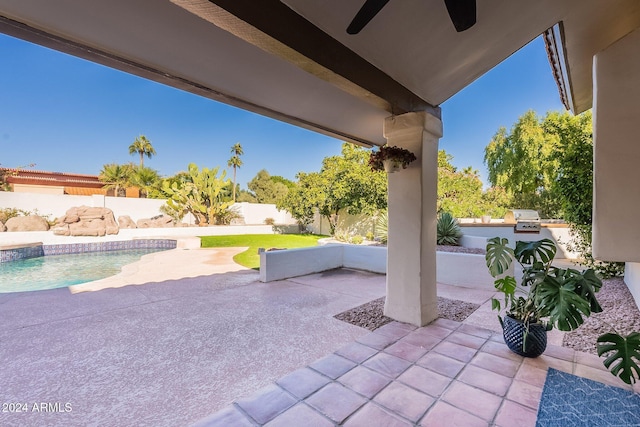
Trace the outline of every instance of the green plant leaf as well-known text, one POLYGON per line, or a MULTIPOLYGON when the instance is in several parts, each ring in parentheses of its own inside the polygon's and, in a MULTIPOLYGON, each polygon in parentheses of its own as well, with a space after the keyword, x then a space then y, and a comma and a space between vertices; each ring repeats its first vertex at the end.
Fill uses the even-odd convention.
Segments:
POLYGON ((501 304, 499 300, 495 298, 493 298, 491 299, 492 305, 492 310, 498 310, 498 312, 501 308, 501 304))
POLYGON ((608 355, 604 362, 605 367, 610 370, 612 374, 628 384, 635 383, 640 377, 640 347, 640 333, 634 332, 625 337, 612 333, 602 334, 597 340, 597 351, 599 356, 608 355))
POLYGON ((517 287, 517 283, 514 277, 510 276, 506 276, 506 277, 495 280, 495 289, 502 292, 507 295, 514 295, 517 287))
MULTIPOLYGON (((577 292, 590 303, 591 312, 598 313, 604 311, 596 299, 596 292, 598 292, 602 286, 602 282, 592 269, 588 269, 580 274, 580 279, 577 283, 576 293, 577 292)), ((575 271, 574 269, 569 271, 575 271)))
POLYGON ((591 313, 589 301, 576 292, 576 283, 574 279, 565 280, 547 276, 540 282, 536 286, 534 299, 537 306, 540 317, 549 317, 550 323, 560 330, 565 331, 570 331, 575 329, 581 325, 584 321, 583 317, 588 317, 591 313))
POLYGON ((456 219, 448 212, 443 212, 438 216, 437 223, 437 244, 442 245, 458 245, 459 240, 462 235, 462 232, 456 219))
POLYGON ((540 262, 547 266, 554 258, 556 253, 556 246, 553 240, 546 238, 541 240, 532 242, 524 242, 520 241, 516 242, 516 247, 514 253, 515 258, 522 264, 527 265, 536 265, 536 262, 540 262))
POLYGON ((508 239, 499 237, 495 237, 488 240, 485 257, 487 266, 492 276, 496 277, 504 273, 509 267, 513 261, 513 257, 514 253, 513 249, 508 246, 508 239))

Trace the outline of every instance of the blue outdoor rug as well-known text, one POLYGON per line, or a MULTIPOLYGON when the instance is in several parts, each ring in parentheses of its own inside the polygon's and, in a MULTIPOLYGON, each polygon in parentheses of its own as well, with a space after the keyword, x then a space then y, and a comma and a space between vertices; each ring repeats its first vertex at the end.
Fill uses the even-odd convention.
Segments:
POLYGON ((640 426, 640 395, 620 388, 607 385, 550 368, 548 372, 543 390, 538 413, 536 427, 600 427, 609 426, 613 427, 634 426, 640 426))

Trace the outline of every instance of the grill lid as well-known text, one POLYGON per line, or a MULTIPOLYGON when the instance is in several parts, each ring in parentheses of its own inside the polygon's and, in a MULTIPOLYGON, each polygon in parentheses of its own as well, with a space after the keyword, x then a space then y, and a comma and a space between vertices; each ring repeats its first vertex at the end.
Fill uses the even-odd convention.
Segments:
POLYGON ((504 218, 504 222, 514 224, 521 221, 525 221, 540 222, 540 216, 536 210, 520 209, 514 209, 507 212, 504 218))

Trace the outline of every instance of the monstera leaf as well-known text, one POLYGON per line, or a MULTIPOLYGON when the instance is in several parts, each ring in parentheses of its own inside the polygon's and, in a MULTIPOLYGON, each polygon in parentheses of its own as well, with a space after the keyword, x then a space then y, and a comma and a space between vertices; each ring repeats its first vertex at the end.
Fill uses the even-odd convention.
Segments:
POLYGON ((521 264, 528 265, 533 265, 537 262, 540 262, 545 265, 549 264, 553 259, 556 253, 556 245, 551 239, 546 238, 541 240, 532 242, 524 242, 520 241, 516 242, 516 248, 514 253, 515 257, 521 264))
POLYGON ((488 240, 485 258, 487 267, 489 268, 490 274, 495 278, 506 271, 512 263, 514 254, 513 249, 508 246, 508 240, 505 238, 495 237, 488 240))
POLYGON ((540 317, 549 317, 549 322, 561 331, 570 331, 575 329, 581 325, 584 321, 584 317, 588 317, 591 313, 589 301, 576 292, 576 281, 571 278, 567 280, 563 280, 564 276, 558 278, 547 276, 544 280, 537 284, 535 295, 535 302, 539 311, 540 317))
POLYGON ((609 354, 603 363, 611 372, 614 376, 618 377, 627 384, 635 383, 640 377, 640 347, 640 333, 634 332, 625 337, 612 333, 604 334, 597 339, 597 351, 599 356, 609 354))
POLYGON ((602 286, 602 282, 591 268, 581 273, 579 273, 575 270, 568 270, 568 271, 579 274, 580 280, 577 281, 576 288, 576 293, 580 294, 584 298, 590 303, 591 312, 598 313, 604 311, 596 299, 596 292, 598 292, 602 286))

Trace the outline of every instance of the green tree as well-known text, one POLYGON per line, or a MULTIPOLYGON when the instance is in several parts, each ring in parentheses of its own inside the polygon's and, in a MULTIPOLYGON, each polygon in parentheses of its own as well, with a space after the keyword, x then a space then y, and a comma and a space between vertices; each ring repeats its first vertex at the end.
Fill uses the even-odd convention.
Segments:
POLYGON ((153 194, 157 194, 161 180, 158 171, 149 167, 139 166, 133 168, 129 180, 129 184, 140 189, 140 196, 144 198, 149 197, 153 194))
POLYGON ((345 212, 349 214, 373 214, 387 206, 387 179, 385 173, 372 171, 368 165, 369 151, 346 142, 342 147, 342 154, 338 156, 327 157, 323 161, 320 172, 308 173, 301 172, 297 175, 298 181, 296 187, 288 192, 287 196, 277 204, 278 208, 287 210, 303 224, 307 224, 312 220, 315 208, 329 222, 331 234, 334 234, 340 213, 345 212))
POLYGON ((468 167, 459 172, 451 163, 453 157, 443 150, 439 150, 438 155, 438 187, 437 208, 438 212, 450 212, 455 218, 472 217, 480 217, 484 212, 482 204, 482 183, 478 175, 478 172, 468 167))
POLYGON ((113 189, 115 197, 119 197, 129 183, 133 168, 131 164, 122 165, 115 163, 111 163, 103 165, 103 166, 99 174, 99 180, 105 183, 104 188, 107 189, 113 189))
POLYGON ((232 199, 235 203, 236 199, 236 173, 237 169, 243 165, 242 159, 241 161, 240 156, 244 154, 241 144, 239 143, 234 144, 231 148, 232 157, 228 160, 227 165, 233 168, 233 190, 232 199))
POLYGON ((278 180, 274 180, 266 170, 262 168, 256 175, 247 185, 254 195, 257 203, 276 203, 287 195, 289 188, 283 183, 278 180))
POLYGON ((144 166, 144 156, 150 158, 157 153, 156 152, 150 141, 143 135, 139 135, 129 147, 129 154, 132 155, 138 153, 140 158, 139 166, 142 167, 144 166))
POLYGON ((560 197, 565 220, 570 224, 572 230, 573 238, 569 245, 571 250, 575 250, 581 254, 583 264, 594 269, 604 277, 618 276, 624 272, 624 263, 599 261, 594 259, 591 252, 593 193, 593 150, 592 113, 589 111, 575 117, 567 112, 549 112, 545 118, 543 125, 546 132, 554 137, 556 141, 556 150, 555 155, 559 160, 556 183, 557 193, 560 197))
POLYGON ((557 139, 545 131, 542 121, 534 111, 528 111, 518 119, 508 133, 504 127, 499 129, 485 149, 484 161, 489 171, 489 182, 494 186, 504 188, 513 199, 513 204, 519 208, 537 209, 543 217, 552 218, 561 216, 561 204, 556 192, 555 181, 560 160, 555 156, 557 139))

